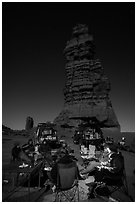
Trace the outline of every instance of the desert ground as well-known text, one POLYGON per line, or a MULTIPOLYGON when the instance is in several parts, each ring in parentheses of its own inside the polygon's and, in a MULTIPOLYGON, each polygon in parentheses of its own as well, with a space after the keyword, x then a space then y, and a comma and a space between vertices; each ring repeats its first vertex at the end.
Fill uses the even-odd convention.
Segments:
MULTIPOLYGON (((129 193, 132 198, 132 200, 135 200, 135 155, 134 151, 130 152, 124 151, 123 150, 121 151, 124 157, 125 161, 126 176, 127 176, 128 187, 129 193)), ((9 164, 11 160, 11 150, 15 142, 17 141, 22 145, 27 142, 29 138, 19 135, 3 135, 2 138, 2 166, 6 164, 9 164)), ((72 135, 73 137, 73 132, 68 130, 64 132, 61 134, 60 132, 60 137, 62 136, 74 151, 74 154, 80 164, 82 163, 82 160, 80 156, 79 145, 75 145, 73 142, 72 135)), ((52 201, 51 198, 53 198, 52 193, 49 189, 49 191, 45 191, 42 195, 37 201, 44 202, 48 202, 52 201)), ((128 146, 129 145, 133 147, 133 145, 135 138, 134 139, 135 135, 134 133, 122 133, 124 134, 120 136, 125 136, 127 139, 128 146)), ((14 198, 15 200, 20 202, 22 201, 26 201, 26 194, 25 189, 23 193, 23 194, 18 193, 16 198, 14 198)), ((124 202, 125 201, 132 201, 124 195, 125 194, 119 193, 118 196, 116 192, 116 195, 113 196, 117 198, 119 197, 119 200, 124 202)), ((90 200, 82 200, 82 202, 103 202, 102 200, 94 199, 90 200)), ((33 189, 31 195, 32 197, 35 196, 36 189, 33 189)), ((118 140, 120 138, 115 137, 114 139, 118 140)))

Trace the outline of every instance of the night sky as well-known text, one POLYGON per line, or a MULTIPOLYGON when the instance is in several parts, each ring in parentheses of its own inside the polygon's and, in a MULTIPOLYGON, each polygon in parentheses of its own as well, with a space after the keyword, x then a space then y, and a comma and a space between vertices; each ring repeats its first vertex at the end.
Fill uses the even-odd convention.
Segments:
POLYGON ((17 3, 2 3, 2 123, 7 126, 13 129, 24 129, 26 117, 29 116, 33 117, 35 126, 39 122, 53 121, 55 117, 59 114, 63 107, 64 101, 63 90, 65 83, 65 59, 63 55, 63 50, 66 46, 66 42, 71 39, 72 29, 78 23, 88 24, 90 33, 94 36, 96 48, 96 58, 100 59, 106 73, 111 83, 111 89, 110 96, 115 113, 121 126, 122 131, 135 131, 135 29, 135 14, 134 3, 99 3, 95 2, 83 3, 82 2, 72 3, 50 2, 38 3, 34 2, 30 3, 17 3))

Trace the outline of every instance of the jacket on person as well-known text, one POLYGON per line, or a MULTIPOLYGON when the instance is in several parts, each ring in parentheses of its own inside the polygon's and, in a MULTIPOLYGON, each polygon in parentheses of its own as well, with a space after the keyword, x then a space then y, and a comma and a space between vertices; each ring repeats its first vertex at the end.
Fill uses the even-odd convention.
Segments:
POLYGON ((12 159, 14 160, 18 160, 19 158, 19 157, 21 150, 20 146, 17 145, 13 147, 12 150, 12 159))
POLYGON ((108 170, 112 173, 119 174, 123 171, 124 165, 124 161, 123 156, 119 153, 112 153, 109 155, 108 166, 108 170))
POLYGON ((113 153, 111 154, 110 155, 109 160, 107 164, 108 165, 105 165, 101 167, 95 171, 95 180, 98 181, 102 181, 104 177, 109 177, 113 179, 119 179, 121 176, 123 172, 124 166, 124 161, 123 156, 117 153, 113 153))
POLYGON ((76 162, 67 154, 61 158, 53 167, 51 171, 51 176, 54 183, 57 183, 57 178, 58 168, 58 164, 60 164, 71 165, 69 164, 76 166, 76 162))

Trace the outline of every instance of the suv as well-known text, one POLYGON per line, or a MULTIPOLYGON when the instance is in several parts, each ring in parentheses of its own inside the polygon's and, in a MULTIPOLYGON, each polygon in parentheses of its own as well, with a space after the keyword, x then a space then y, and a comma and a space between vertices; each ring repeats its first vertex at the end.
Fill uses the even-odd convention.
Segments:
POLYGON ((50 126, 45 123, 39 123, 37 127, 37 131, 36 132, 38 139, 38 140, 40 143, 44 141, 42 140, 47 140, 49 142, 58 142, 58 139, 56 130, 54 130, 54 128, 50 126))

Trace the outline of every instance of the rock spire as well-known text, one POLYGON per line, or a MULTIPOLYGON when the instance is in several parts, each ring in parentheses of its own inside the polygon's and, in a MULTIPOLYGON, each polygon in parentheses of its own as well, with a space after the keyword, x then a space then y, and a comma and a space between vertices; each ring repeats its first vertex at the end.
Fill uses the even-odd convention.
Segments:
POLYGON ((66 65, 65 69, 66 73, 66 79, 64 91, 64 108, 54 122, 59 125, 66 123, 76 126, 84 120, 89 119, 95 118, 102 124, 106 127, 120 127, 113 109, 112 106, 111 101, 109 97, 110 87, 110 83, 107 77, 104 72, 104 70, 99 59, 95 59, 95 47, 93 37, 89 34, 88 27, 85 25, 79 24, 73 28, 72 36, 70 40, 67 44, 64 50, 64 54, 66 59, 66 65))

